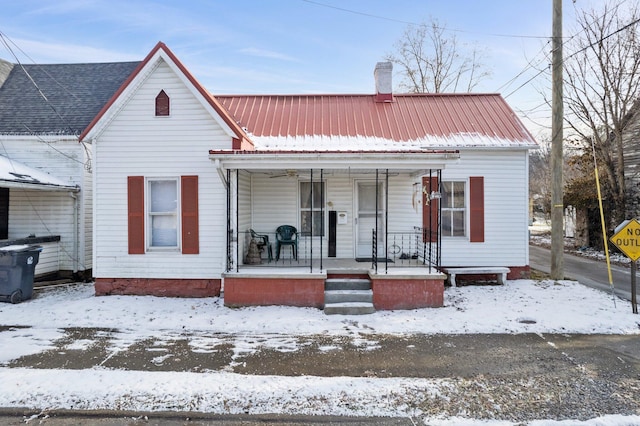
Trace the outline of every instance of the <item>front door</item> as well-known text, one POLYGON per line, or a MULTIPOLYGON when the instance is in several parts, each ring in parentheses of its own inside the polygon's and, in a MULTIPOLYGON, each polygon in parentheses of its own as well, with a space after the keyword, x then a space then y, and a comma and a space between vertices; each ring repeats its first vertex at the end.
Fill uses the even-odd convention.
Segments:
MULTIPOLYGON (((372 181, 357 181, 356 184, 356 213, 356 257, 372 257, 372 232, 376 227, 376 183, 372 181)), ((383 184, 379 182, 378 187, 377 207, 378 215, 377 221, 378 231, 378 257, 385 256, 384 241, 384 224, 383 220, 384 216, 383 205, 383 184)))

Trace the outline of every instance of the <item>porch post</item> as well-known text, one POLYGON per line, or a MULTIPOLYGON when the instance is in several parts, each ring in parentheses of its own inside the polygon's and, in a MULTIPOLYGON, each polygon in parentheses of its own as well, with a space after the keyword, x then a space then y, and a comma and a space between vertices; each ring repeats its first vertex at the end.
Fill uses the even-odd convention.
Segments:
MULTIPOLYGON (((372 241, 372 244, 378 245, 378 241, 377 241, 379 233, 378 224, 378 219, 379 211, 377 202, 379 198, 379 190, 378 186, 379 182, 379 169, 376 168, 375 192, 375 199, 374 197, 375 203, 375 241, 372 241)), ((375 269, 377 273, 377 264, 378 250, 375 250, 375 253, 373 253, 373 261, 375 265, 375 269)))
POLYGON ((320 239, 320 272, 323 268, 323 237, 325 229, 324 212, 325 212, 324 207, 324 190, 323 169, 320 170, 321 192, 321 211, 320 213, 322 221, 321 223, 322 231, 320 239))
MULTIPOLYGON (((437 255, 436 266, 439 271, 441 264, 442 238, 441 226, 442 218, 442 204, 439 200, 438 204, 439 208, 438 214, 437 231, 437 255)), ((437 169, 437 173, 438 185, 437 191, 441 193, 440 187, 442 186, 442 169, 437 169)))
POLYGON ((314 190, 313 171, 313 167, 310 170, 310 176, 311 184, 310 182, 311 198, 311 213, 310 236, 310 272, 313 273, 313 224, 314 226, 313 214, 314 204, 313 206, 314 196, 314 190))
POLYGON ((235 237, 236 243, 236 257, 235 255, 236 272, 239 272, 239 262, 240 258, 239 247, 239 169, 235 169, 235 202, 236 224, 235 231, 236 239, 235 237))
MULTIPOLYGON (((432 219, 432 210, 430 205, 429 208, 429 234, 427 238, 426 230, 424 222, 423 225, 423 239, 426 249, 426 245, 428 242, 428 256, 429 272, 431 272, 433 255, 433 242, 434 240, 431 234, 434 231, 431 229, 432 219)), ((432 180, 432 174, 433 170, 429 168, 429 193, 434 190, 431 188, 432 180)), ((424 200, 431 202, 429 194, 424 200)), ((425 253, 423 253, 423 259, 426 261, 425 253)), ((438 236, 436 234, 436 245, 438 236)), ((424 207, 422 208, 426 208, 426 201, 424 207)))
POLYGON ((385 274, 388 273, 388 262, 389 262, 387 250, 388 248, 388 202, 389 196, 388 198, 389 192, 389 171, 390 170, 386 169, 385 182, 385 232, 384 236, 385 250, 385 274))
POLYGON ((230 212, 231 203, 230 190, 231 192, 230 183, 230 178, 231 174, 229 168, 226 172, 226 179, 227 183, 226 188, 226 214, 227 218, 226 225, 226 236, 227 234, 226 243, 226 252, 227 256, 225 269, 227 272, 231 270, 231 258, 232 254, 231 245, 231 210, 230 212))

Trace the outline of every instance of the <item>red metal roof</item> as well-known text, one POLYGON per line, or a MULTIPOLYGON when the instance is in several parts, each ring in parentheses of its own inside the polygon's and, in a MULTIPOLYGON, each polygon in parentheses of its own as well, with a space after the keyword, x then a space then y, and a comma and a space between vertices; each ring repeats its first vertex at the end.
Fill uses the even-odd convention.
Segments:
POLYGON ((251 135, 259 137, 290 136, 358 136, 382 138, 395 141, 408 141, 437 136, 445 137, 458 134, 475 134, 508 140, 535 143, 533 138, 502 97, 498 94, 394 94, 394 102, 375 102, 375 95, 219 95, 215 96, 243 128, 247 129, 251 135))

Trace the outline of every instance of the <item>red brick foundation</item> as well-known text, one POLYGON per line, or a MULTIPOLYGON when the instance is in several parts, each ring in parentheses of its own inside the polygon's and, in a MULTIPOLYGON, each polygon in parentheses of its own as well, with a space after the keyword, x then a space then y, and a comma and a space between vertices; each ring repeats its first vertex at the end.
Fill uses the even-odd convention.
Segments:
POLYGON ((221 286, 221 279, 157 279, 149 278, 145 279, 119 278, 96 278, 94 286, 96 296, 113 295, 148 295, 166 297, 211 297, 220 296, 221 286))
POLYGON ((227 276, 224 280, 224 305, 230 307, 278 305, 304 307, 314 307, 322 309, 324 305, 324 287, 325 277, 310 278, 292 277, 261 277, 257 276, 247 277, 237 277, 227 276))
POLYGON ((528 279, 532 276, 531 275, 530 265, 524 266, 510 266, 510 271, 507 275, 507 280, 528 279))
POLYGON ((444 303, 444 285, 445 275, 435 274, 435 277, 415 277, 389 276, 383 275, 371 276, 373 295, 373 300, 376 310, 416 309, 430 307, 442 307, 444 303))

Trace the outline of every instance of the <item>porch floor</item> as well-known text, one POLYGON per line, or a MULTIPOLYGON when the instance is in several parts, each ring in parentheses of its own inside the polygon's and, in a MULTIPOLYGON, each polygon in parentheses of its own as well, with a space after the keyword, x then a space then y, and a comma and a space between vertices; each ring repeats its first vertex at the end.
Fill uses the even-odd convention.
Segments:
POLYGON ((442 274, 436 268, 414 261, 409 261, 389 263, 385 269, 385 262, 378 262, 377 274, 375 273, 371 262, 360 262, 353 259, 339 258, 322 259, 322 270, 320 266, 320 260, 313 260, 312 267, 308 261, 296 261, 287 259, 269 262, 265 260, 260 264, 246 265, 240 265, 238 270, 234 269, 225 273, 226 276, 239 274, 244 275, 264 276, 268 275, 272 276, 277 275, 289 276, 296 275, 310 275, 345 274, 356 275, 360 274, 369 275, 412 276, 429 276, 442 274))

